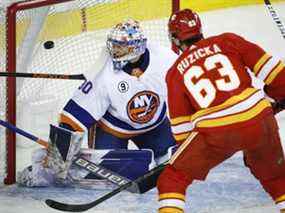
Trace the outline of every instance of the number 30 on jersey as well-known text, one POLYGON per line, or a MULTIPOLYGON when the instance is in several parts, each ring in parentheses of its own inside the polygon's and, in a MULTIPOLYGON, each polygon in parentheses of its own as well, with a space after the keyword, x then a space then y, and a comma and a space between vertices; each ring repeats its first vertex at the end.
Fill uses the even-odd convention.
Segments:
POLYGON ((84 94, 88 94, 91 89, 92 89, 93 85, 91 81, 89 81, 85 80, 80 86, 78 89, 82 91, 84 94))
POLYGON ((218 54, 209 57, 205 60, 204 64, 204 68, 200 66, 192 66, 184 75, 184 83, 188 90, 192 95, 201 108, 205 108, 209 106, 215 99, 217 90, 222 91, 230 91, 238 88, 240 84, 240 80, 233 66, 228 57, 222 54, 218 54), (222 78, 212 81, 207 78, 202 78, 197 81, 193 82, 193 79, 196 79, 200 77, 206 72, 211 72, 217 70, 222 78), (222 67, 217 68, 217 63, 221 64, 222 67), (224 79, 227 78, 227 81, 224 79))

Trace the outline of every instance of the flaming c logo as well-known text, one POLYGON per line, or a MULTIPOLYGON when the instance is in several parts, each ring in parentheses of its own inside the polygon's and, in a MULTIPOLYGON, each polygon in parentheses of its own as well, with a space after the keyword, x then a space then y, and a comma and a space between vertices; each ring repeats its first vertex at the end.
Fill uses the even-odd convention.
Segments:
POLYGON ((130 119, 134 122, 142 124, 148 122, 152 119, 156 112, 160 103, 159 96, 153 92, 149 91, 142 91, 133 96, 128 103, 127 108, 127 112, 130 119))

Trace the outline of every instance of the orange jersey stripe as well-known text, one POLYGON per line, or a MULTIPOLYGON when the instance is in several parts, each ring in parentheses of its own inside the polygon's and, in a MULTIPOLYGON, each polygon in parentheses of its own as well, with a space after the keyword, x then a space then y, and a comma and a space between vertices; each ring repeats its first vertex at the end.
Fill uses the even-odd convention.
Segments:
POLYGON ((115 130, 111 128, 106 125, 101 121, 99 121, 98 124, 99 127, 105 131, 115 136, 123 139, 127 139, 138 135, 139 134, 125 134, 115 130))
POLYGON ((61 123, 65 123, 69 125, 73 128, 74 131, 78 131, 82 132, 84 131, 77 123, 67 116, 63 114, 60 114, 59 122, 61 123))

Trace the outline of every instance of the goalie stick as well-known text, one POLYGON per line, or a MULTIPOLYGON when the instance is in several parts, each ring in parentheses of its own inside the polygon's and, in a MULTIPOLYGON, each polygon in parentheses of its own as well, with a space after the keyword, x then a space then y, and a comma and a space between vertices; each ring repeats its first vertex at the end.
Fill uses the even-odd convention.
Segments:
POLYGON ((108 59, 108 52, 106 48, 103 48, 99 56, 94 62, 95 63, 90 64, 89 70, 90 71, 85 73, 85 75, 81 74, 70 74, 72 75, 65 74, 61 74, 41 73, 36 73, 6 72, 0 72, 0 77, 13 77, 32 78, 39 78, 56 79, 75 80, 86 80, 86 78, 91 79, 93 78, 102 70, 106 63, 108 59))
POLYGON ((25 137, 30 139, 35 142, 47 148, 48 144, 46 141, 42 140, 27 132, 13 125, 8 122, 4 121, 0 119, 0 125, 1 125, 12 131, 17 133, 25 137))
POLYGON ((161 173, 161 172, 165 167, 168 163, 168 161, 164 163, 163 163, 149 171, 149 172, 133 181, 130 181, 99 198, 89 203, 81 204, 70 204, 58 202, 50 199, 46 200, 46 204, 52 208, 63 211, 76 212, 82 212, 94 207, 106 200, 114 196, 122 191, 127 189, 135 185, 139 185, 141 183, 154 176, 156 176, 161 173))
POLYGON ((274 9, 270 1, 271 0, 264 0, 264 2, 267 8, 270 13, 271 16, 275 22, 280 31, 283 38, 285 39, 285 27, 281 20, 280 19, 277 13, 274 9))
POLYGON ((0 72, 0 76, 3 77, 14 77, 31 78, 45 78, 49 79, 74 80, 86 80, 85 76, 82 74, 76 74, 72 75, 64 74, 58 74, 40 73, 26 73, 14 72, 16 73, 8 72, 0 72))
MULTIPOLYGON (((102 166, 94 163, 82 157, 78 157, 73 161, 77 166, 90 172, 102 178, 107 180, 112 183, 113 183, 118 186, 121 186, 129 182, 130 182, 130 180, 118 174, 117 173, 105 168, 102 166)), ((0 119, 0 124, 8 129, 17 133, 41 145, 47 148, 49 143, 45 141, 9 123, 0 119)), ((130 190, 133 192, 139 192, 139 187, 134 185, 132 189, 130 190)), ((82 153, 90 154, 91 153, 87 151, 89 150, 81 149, 82 153)))

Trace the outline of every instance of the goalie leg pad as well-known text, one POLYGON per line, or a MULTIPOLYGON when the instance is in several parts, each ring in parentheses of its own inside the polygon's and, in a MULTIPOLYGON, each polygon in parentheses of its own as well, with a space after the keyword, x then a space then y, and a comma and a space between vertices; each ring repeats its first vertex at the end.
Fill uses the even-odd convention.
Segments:
MULTIPOLYGON (((139 177, 143 175, 151 169, 155 164, 153 156, 153 152, 150 150, 125 150, 89 150, 89 153, 85 152, 83 156, 91 161, 117 173, 120 175, 125 177, 131 180, 134 180, 139 177)), ((92 174, 90 174, 85 177, 88 178, 97 178, 92 174)))
POLYGON ((83 137, 83 133, 75 132, 70 131, 63 128, 50 125, 49 146, 48 146, 46 162, 46 167, 54 170, 58 178, 62 179, 66 179, 69 169, 75 156, 79 153, 83 137))

